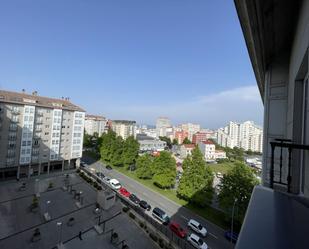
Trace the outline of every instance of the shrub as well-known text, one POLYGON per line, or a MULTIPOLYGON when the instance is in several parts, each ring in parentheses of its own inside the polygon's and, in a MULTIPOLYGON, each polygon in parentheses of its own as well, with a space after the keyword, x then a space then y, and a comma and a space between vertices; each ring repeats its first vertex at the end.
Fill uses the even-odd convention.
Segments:
POLYGON ((98 185, 97 190, 102 190, 102 187, 98 185))
POLYGON ((139 224, 142 229, 144 227, 144 223, 141 221, 140 220, 139 224))
POLYGON ((129 216, 130 218, 135 219, 135 215, 131 212, 130 211, 129 216))
POLYGON ((162 248, 164 248, 165 244, 163 240, 162 239, 160 240, 159 238, 159 246, 162 248))
POLYGON ((129 211, 130 208, 126 206, 125 206, 122 208, 123 212, 127 213, 125 212, 129 211))
POLYGON ((78 173, 80 173, 80 169, 79 168, 75 171, 78 173))

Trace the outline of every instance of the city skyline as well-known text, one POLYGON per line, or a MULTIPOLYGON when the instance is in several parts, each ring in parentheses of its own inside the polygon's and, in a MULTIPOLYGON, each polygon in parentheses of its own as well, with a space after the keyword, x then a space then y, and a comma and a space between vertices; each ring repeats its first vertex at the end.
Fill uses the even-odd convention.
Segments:
POLYGON ((252 120, 262 125, 262 104, 235 9, 232 2, 219 1, 213 2, 197 2, 193 5, 188 2, 179 3, 162 1, 151 2, 135 1, 120 4, 97 1, 95 5, 81 1, 56 3, 43 3, 34 1, 30 3, 20 3, 18 9, 13 2, 3 3, 0 12, 0 28, 3 39, 0 44, 1 57, 0 62, 0 88, 13 91, 24 89, 29 93, 36 91, 43 96, 51 96, 56 98, 67 97, 91 113, 104 115, 114 119, 131 119, 150 124, 160 115, 168 116, 177 123, 190 122, 199 123, 204 126, 214 128, 218 127, 230 120, 252 120), (222 13, 222 18, 218 18, 215 13, 222 13))

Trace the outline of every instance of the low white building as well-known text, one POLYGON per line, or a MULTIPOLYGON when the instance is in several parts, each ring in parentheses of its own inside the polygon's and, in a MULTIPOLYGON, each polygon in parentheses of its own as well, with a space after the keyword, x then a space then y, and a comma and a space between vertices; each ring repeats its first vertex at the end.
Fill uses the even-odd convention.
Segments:
POLYGON ((158 139, 154 139, 153 137, 150 137, 145 134, 137 134, 136 139, 138 140, 140 147, 140 151, 143 152, 152 151, 150 152, 159 151, 163 151, 167 145, 165 141, 162 141, 158 139))
POLYGON ((195 145, 193 144, 182 144, 180 147, 180 158, 184 159, 185 158, 189 155, 193 154, 192 153, 192 151, 195 147, 195 145))
POLYGON ((216 158, 215 148, 215 144, 212 141, 208 140, 207 141, 201 142, 198 144, 199 148, 204 156, 205 160, 207 161, 211 160, 215 160, 216 158))
POLYGON ((214 155, 215 159, 226 159, 227 157, 226 156, 226 152, 222 150, 215 150, 215 154, 214 155))

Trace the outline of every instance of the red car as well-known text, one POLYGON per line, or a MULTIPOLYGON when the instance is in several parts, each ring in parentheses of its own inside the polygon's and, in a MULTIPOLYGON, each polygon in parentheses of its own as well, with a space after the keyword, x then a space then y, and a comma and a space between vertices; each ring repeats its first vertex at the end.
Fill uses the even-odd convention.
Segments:
POLYGON ((187 234, 187 233, 179 224, 175 222, 171 222, 169 226, 170 230, 172 231, 178 236, 182 238, 185 238, 187 234))
POLYGON ((128 197, 132 194, 126 190, 126 189, 122 187, 119 189, 119 193, 124 196, 127 197, 128 197))

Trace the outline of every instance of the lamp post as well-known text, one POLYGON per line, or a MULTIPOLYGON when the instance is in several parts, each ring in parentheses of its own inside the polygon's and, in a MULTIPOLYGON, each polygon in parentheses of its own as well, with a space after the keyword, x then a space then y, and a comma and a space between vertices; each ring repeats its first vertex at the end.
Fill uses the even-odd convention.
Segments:
POLYGON ((232 245, 233 232, 233 228, 234 214, 235 207, 236 203, 238 200, 236 197, 234 200, 232 211, 232 215, 231 228, 231 240, 230 241, 232 245))
POLYGON ((47 204, 46 209, 46 213, 51 217, 49 213, 49 204, 52 202, 48 200, 46 203, 47 204))
POLYGON ((62 222, 57 222, 57 226, 60 227, 60 231, 58 245, 62 244, 61 243, 62 237, 62 222))

